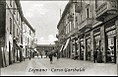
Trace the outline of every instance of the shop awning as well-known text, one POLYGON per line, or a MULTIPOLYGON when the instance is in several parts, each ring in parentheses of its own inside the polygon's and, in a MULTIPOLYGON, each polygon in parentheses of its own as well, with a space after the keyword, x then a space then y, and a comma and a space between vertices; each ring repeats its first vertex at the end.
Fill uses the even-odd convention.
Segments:
POLYGON ((63 49, 64 45, 62 45, 60 51, 60 53, 63 49))
POLYGON ((67 47, 69 43, 70 39, 69 38, 66 42, 66 43, 63 50, 65 50, 67 47))

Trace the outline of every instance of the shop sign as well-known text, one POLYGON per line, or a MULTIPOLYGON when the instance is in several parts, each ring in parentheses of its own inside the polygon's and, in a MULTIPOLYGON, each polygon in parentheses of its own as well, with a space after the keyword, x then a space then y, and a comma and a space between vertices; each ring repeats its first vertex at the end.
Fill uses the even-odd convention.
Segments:
POLYGON ((106 32, 116 28, 115 25, 112 26, 105 29, 106 32))
POLYGON ((116 36, 116 31, 115 30, 107 32, 107 35, 110 36, 116 36))
POLYGON ((93 34, 95 35, 93 36, 100 35, 100 32, 97 32, 93 34))

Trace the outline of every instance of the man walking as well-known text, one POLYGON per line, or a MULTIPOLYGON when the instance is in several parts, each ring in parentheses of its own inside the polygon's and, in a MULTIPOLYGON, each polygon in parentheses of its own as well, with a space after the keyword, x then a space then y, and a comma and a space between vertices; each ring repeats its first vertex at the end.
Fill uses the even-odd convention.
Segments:
POLYGON ((52 64, 53 60, 54 51, 54 47, 53 49, 49 54, 50 63, 52 64))

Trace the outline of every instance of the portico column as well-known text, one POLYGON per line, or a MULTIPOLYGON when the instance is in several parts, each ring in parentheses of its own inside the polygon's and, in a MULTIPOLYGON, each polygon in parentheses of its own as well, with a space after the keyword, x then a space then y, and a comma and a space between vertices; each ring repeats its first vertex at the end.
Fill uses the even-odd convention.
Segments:
POLYGON ((92 30, 90 34, 91 38, 91 61, 95 60, 94 59, 94 54, 93 54, 95 49, 94 46, 94 39, 93 32, 92 30))
POLYGON ((101 43, 100 45, 100 49, 103 54, 102 55, 102 59, 105 63, 106 61, 106 48, 107 50, 106 45, 106 41, 107 43, 106 39, 105 28, 104 24, 101 28, 100 33, 101 31, 101 38, 100 36, 101 40, 100 44, 101 43))
POLYGON ((80 54, 81 49, 80 44, 80 38, 78 38, 78 50, 79 59, 80 61, 81 52, 80 54))
MULTIPOLYGON (((116 20, 115 25, 116 25, 116 42, 117 42, 116 44, 116 63, 118 64, 118 19, 116 20)), ((118 17, 117 17, 118 18, 118 17)))
POLYGON ((84 60, 86 60, 86 39, 84 35, 84 60))
POLYGON ((70 39, 70 47, 71 57, 72 59, 72 53, 73 55, 72 49, 73 51, 72 46, 72 39, 70 39))

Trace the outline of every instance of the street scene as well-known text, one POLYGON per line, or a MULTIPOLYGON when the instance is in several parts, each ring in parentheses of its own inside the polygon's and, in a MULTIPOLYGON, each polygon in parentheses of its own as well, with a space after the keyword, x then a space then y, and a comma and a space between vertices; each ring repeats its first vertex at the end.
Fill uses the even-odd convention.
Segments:
POLYGON ((67 0, 63 1, 59 0, 44 0, 46 1, 38 0, 34 1, 30 0, 31 1, 19 0, 0 0, 0 76, 118 76, 118 0, 67 0))

